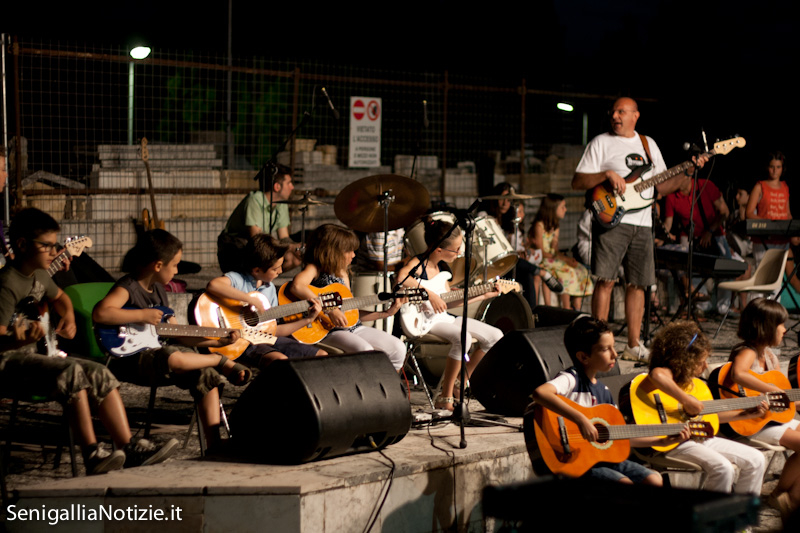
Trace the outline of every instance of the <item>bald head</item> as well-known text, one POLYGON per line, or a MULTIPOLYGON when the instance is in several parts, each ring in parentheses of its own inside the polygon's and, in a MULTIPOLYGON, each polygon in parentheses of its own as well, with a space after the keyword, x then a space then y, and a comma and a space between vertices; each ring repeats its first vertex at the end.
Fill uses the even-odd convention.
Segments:
POLYGON ((611 110, 611 127, 615 135, 626 137, 633 137, 635 134, 635 127, 639 117, 638 105, 635 100, 627 97, 623 97, 616 100, 611 110))

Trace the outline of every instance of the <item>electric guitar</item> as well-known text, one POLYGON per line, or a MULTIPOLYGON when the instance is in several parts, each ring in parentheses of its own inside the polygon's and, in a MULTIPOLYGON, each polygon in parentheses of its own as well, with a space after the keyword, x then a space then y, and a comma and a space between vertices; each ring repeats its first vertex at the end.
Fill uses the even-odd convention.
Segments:
MULTIPOLYGON (((339 327, 352 327, 357 324, 360 316, 359 309, 372 307, 385 301, 397 298, 408 298, 413 301, 421 301, 427 298, 427 292, 421 289, 403 289, 396 293, 383 293, 375 295, 353 297, 352 293, 345 285, 338 283, 332 283, 323 288, 309 287, 316 295, 333 292, 340 295, 342 299, 340 309, 344 314, 347 321, 347 326, 335 326, 324 311, 316 319, 307 326, 296 331, 291 335, 298 341, 307 344, 314 344, 325 338, 330 330, 339 327)), ((281 306, 292 302, 293 297, 287 292, 288 283, 281 286, 278 296, 281 306)))
MULTIPOLYGON (((625 194, 616 194, 606 180, 602 183, 587 191, 587 205, 591 210, 596 221, 605 228, 612 228, 619 224, 620 220, 626 212, 640 210, 648 207, 655 202, 655 198, 645 198, 641 195, 649 189, 684 172, 694 165, 690 160, 644 180, 643 176, 651 169, 651 165, 644 165, 634 170, 624 178, 627 184, 625 194)), ((724 155, 736 148, 745 147, 746 141, 742 136, 715 143, 712 150, 704 154, 710 157, 716 155, 724 155)))
MULTIPOLYGON (((441 322, 452 322, 452 316, 448 315, 446 311, 437 313, 428 301, 414 303, 410 302, 402 306, 400 310, 400 323, 405 334, 411 337, 419 337, 428 333, 434 324, 441 322)), ((447 291, 446 282, 450 280, 452 276, 450 272, 441 272, 429 280, 419 280, 420 286, 428 291, 432 291, 438 295, 447 303, 462 300, 464 296, 464 289, 447 291)), ((499 284, 502 294, 513 291, 521 291, 520 283, 501 279, 471 286, 466 289, 468 298, 473 298, 495 290, 495 283, 499 284)))
MULTIPOLYGON (((767 400, 771 409, 774 404, 779 410, 785 401, 781 399, 782 393, 773 394, 769 393, 764 396, 714 400, 708 386, 700 379, 694 378, 686 392, 701 401, 703 408, 700 414, 696 417, 691 417, 685 413, 680 403, 670 395, 657 389, 646 374, 640 374, 631 381, 630 388, 630 403, 634 419, 637 424, 684 423, 690 419, 700 419, 708 422, 712 425, 715 435, 719 428, 719 420, 718 413, 728 411, 750 409, 758 406, 761 402, 767 400)), ((658 451, 669 451, 679 444, 652 447, 658 451)))
MULTIPOLYGON (((778 370, 769 371, 763 374, 759 374, 749 369, 750 374, 763 382, 780 387, 784 391, 771 393, 770 409, 762 417, 728 422, 730 426, 737 434, 744 436, 750 436, 761 430, 768 422, 773 421, 780 423, 786 423, 793 419, 796 413, 795 401, 800 401, 800 389, 792 389, 788 378, 778 370)), ((733 366, 730 361, 711 374, 717 374, 715 381, 722 387, 716 388, 721 398, 762 397, 765 393, 746 388, 734 382, 731 378, 730 372, 733 366), (730 391, 738 391, 738 395, 730 391)))
MULTIPOLYGON (((30 322, 39 321, 46 335, 39 341, 38 352, 50 356, 66 357, 66 353, 58 348, 55 330, 50 321, 49 304, 45 301, 37 301, 31 295, 16 304, 9 327, 28 328, 30 322)), ((90 237, 79 236, 65 239, 64 249, 55 257, 46 271, 50 277, 62 269, 67 260, 81 255, 85 249, 93 246, 90 237)))
POLYGON ((147 349, 161 348, 159 337, 188 337, 221 338, 229 335, 234 331, 240 331, 242 338, 253 344, 274 344, 276 340, 275 336, 250 328, 215 328, 198 326, 171 324, 165 321, 175 313, 168 307, 155 306, 163 312, 162 323, 157 325, 136 323, 113 327, 109 326, 97 326, 99 341, 103 348, 112 355, 118 357, 126 357, 140 352, 147 349))
MULTIPOLYGON (((221 298, 204 293, 199 297, 194 310, 195 321, 202 326, 211 327, 250 328, 274 335, 277 327, 277 319, 283 318, 287 321, 299 320, 309 308, 310 304, 305 300, 291 303, 270 308, 270 303, 266 296, 258 291, 252 291, 249 296, 258 298, 265 308, 265 312, 258 312, 254 307, 237 300, 225 298, 221 298)), ((231 344, 217 348, 208 348, 213 352, 218 353, 234 360, 240 356, 250 344, 244 337, 231 344)), ((336 292, 328 292, 317 294, 323 310, 342 306, 342 296, 336 292)))
POLYGON ((599 462, 619 463, 627 459, 630 453, 630 439, 634 438, 678 435, 688 425, 693 440, 704 440, 714 436, 714 428, 706 421, 691 421, 683 423, 641 425, 637 424, 626 424, 622 414, 613 404, 602 404, 591 407, 584 407, 566 398, 561 397, 566 403, 587 416, 598 431, 599 437, 597 441, 591 443, 582 436, 579 426, 570 420, 538 404, 534 406, 534 427, 537 445, 545 464, 551 473, 579 477, 599 462))

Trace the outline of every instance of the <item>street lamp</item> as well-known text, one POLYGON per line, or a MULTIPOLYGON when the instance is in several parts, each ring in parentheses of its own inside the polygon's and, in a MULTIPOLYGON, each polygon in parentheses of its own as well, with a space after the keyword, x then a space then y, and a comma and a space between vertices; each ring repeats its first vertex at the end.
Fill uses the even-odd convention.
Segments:
MULTIPOLYGON (((133 145, 134 110, 134 73, 135 61, 129 62, 128 79, 128 145, 133 145)), ((151 48, 144 46, 136 46, 129 51, 130 55, 133 60, 142 60, 148 57, 151 52, 151 48)))

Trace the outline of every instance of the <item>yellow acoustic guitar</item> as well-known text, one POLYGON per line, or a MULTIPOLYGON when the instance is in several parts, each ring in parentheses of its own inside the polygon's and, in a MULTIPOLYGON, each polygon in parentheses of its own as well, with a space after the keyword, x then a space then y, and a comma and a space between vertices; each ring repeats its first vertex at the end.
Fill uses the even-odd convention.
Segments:
MULTIPOLYGON (((599 438, 597 442, 590 442, 583 437, 577 424, 539 405, 534 406, 534 426, 537 444, 546 466, 552 473, 578 477, 600 462, 619 463, 627 459, 630 452, 630 438, 667 436, 680 434, 687 423, 660 424, 641 425, 625 423, 622 413, 612 404, 602 404, 589 408, 581 406, 570 400, 562 397, 565 402, 585 415, 598 430, 599 438)), ((714 437, 714 428, 706 421, 688 421, 693 440, 701 440, 714 437)))
MULTIPOLYGON (((775 391, 766 394, 770 407, 763 417, 728 422, 730 427, 740 435, 745 436, 750 436, 761 430, 768 422, 773 421, 780 423, 786 423, 794 418, 796 411, 794 402, 800 400, 800 389, 792 389, 788 378, 781 372, 777 370, 769 371, 763 374, 759 374, 749 370, 750 374, 762 381, 787 390, 780 392, 775 391)), ((739 398, 743 396, 764 399, 765 393, 742 387, 732 381, 730 373, 733 364, 729 362, 719 368, 717 383, 726 388, 719 388, 720 398, 739 398), (731 391, 738 391, 738 396, 731 391)))
MULTIPOLYGON (((634 419, 637 424, 684 423, 690 419, 701 419, 708 422, 712 425, 715 435, 719 428, 719 418, 717 413, 734 410, 740 410, 753 408, 759 405, 764 399, 769 400, 766 396, 714 400, 711 391, 705 383, 697 378, 693 378, 692 382, 686 392, 701 401, 703 408, 702 413, 696 417, 690 417, 685 413, 681 404, 676 399, 656 388, 646 373, 633 378, 630 387, 630 401, 634 419)), ((675 448, 678 444, 663 446, 652 446, 656 451, 668 451, 675 448)))

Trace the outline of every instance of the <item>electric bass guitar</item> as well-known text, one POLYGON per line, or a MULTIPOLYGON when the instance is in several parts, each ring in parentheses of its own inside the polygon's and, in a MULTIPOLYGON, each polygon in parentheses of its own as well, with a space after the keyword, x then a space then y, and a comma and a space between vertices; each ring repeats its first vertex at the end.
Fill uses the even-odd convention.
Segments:
POLYGON ((157 325, 138 323, 134 323, 116 327, 98 325, 97 330, 100 344, 110 354, 117 357, 126 357, 148 349, 158 348, 162 347, 159 337, 188 337, 219 338, 228 336, 234 331, 239 331, 244 339, 253 344, 274 344, 276 340, 275 336, 258 331, 252 328, 216 328, 188 325, 171 324, 166 322, 175 313, 168 307, 155 306, 163 312, 162 323, 157 325))
MULTIPOLYGON (((668 394, 661 391, 649 380, 647 374, 640 374, 631 381, 630 388, 630 404, 634 419, 637 424, 683 423, 691 419, 700 419, 708 422, 712 425, 715 435, 719 428, 719 420, 718 413, 727 411, 750 409, 756 407, 763 401, 767 401, 771 409, 774 404, 777 409, 785 408, 785 395, 768 393, 762 396, 715 400, 708 386, 700 379, 694 378, 686 392, 699 400, 704 408, 697 417, 692 417, 686 414, 680 402, 668 394)), ((673 449, 677 444, 662 446, 652 446, 655 450, 664 452, 673 449)))
MULTIPOLYGON (((314 344, 325 338, 330 330, 339 327, 349 328, 354 326, 358 323, 360 314, 359 310, 375 306, 382 302, 399 298, 408 298, 413 301, 421 301, 427 298, 427 292, 421 289, 403 289, 395 293, 383 293, 375 295, 353 297, 352 293, 345 285, 338 283, 332 283, 323 288, 309 287, 316 295, 334 292, 342 297, 341 309, 347 321, 347 326, 335 326, 326 313, 322 313, 312 322, 307 326, 296 331, 291 335, 298 341, 307 344, 314 344)), ((292 302, 293 297, 287 292, 288 283, 281 286, 278 296, 281 306, 292 302)))
MULTIPOLYGON (((20 301, 16 306, 10 322, 9 327, 28 328, 30 322, 40 322, 45 334, 43 338, 39 341, 38 352, 50 356, 66 357, 66 353, 58 348, 55 330, 50 319, 49 304, 45 301, 36 301, 33 297, 29 296, 20 301)), ((62 269, 67 260, 81 255, 85 249, 93 246, 90 237, 79 236, 65 239, 64 248, 53 260, 46 271, 50 277, 62 269)))
MULTIPOLYGON (((195 321, 202 326, 210 327, 251 328, 268 334, 275 335, 277 326, 277 320, 282 318, 289 322, 299 319, 308 310, 310 305, 307 300, 299 301, 277 306, 271 308, 268 298, 258 290, 247 294, 260 300, 265 310, 264 312, 259 312, 252 306, 237 300, 225 298, 221 298, 204 293, 199 297, 194 310, 195 321)), ((244 337, 231 344, 217 348, 208 348, 213 352, 218 353, 234 360, 240 356, 250 344, 244 337)), ((323 310, 342 306, 343 297, 337 292, 327 292, 317 294, 323 310)))
MULTIPOLYGON (((796 413, 795 401, 800 401, 800 389, 792 389, 788 378, 778 370, 769 371, 763 374, 759 374, 749 370, 750 374, 765 383, 771 384, 785 390, 778 392, 770 393, 770 409, 762 417, 743 420, 732 421, 728 423, 735 432, 743 436, 750 436, 758 432, 769 422, 786 423, 793 419, 796 413)), ((713 380, 721 386, 713 391, 719 393, 720 398, 763 397, 764 393, 759 391, 746 388, 734 382, 731 378, 732 363, 728 363, 711 373, 717 379, 713 380), (734 390, 739 394, 734 394, 734 390)))
MULTIPOLYGON (((447 290, 446 282, 450 280, 452 276, 450 272, 441 272, 429 280, 418 280, 422 288, 436 293, 447 303, 463 300, 465 290, 469 299, 495 290, 495 283, 499 285, 501 293, 505 294, 512 291, 521 291, 520 283, 501 279, 490 281, 486 283, 471 286, 466 289, 447 290)), ((445 311, 437 313, 429 302, 424 301, 414 303, 410 302, 402 306, 400 310, 400 324, 405 334, 411 337, 419 337, 428 333, 434 324, 441 322, 451 323, 454 318, 445 311)))
MULTIPOLYGON (((606 180, 602 183, 587 191, 587 207, 591 210, 596 221, 605 228, 612 228, 619 224, 621 219, 626 212, 639 210, 649 207, 656 199, 643 197, 643 193, 659 184, 684 172, 694 165, 690 160, 644 180, 644 175, 651 170, 651 165, 644 165, 634 170, 624 178, 627 184, 625 194, 616 194, 606 180)), ((712 150, 704 154, 710 157, 716 155, 724 155, 736 148, 745 147, 746 141, 742 136, 715 143, 712 150)))
POLYGON ((628 458, 630 453, 630 439, 637 438, 679 435, 688 424, 692 439, 701 441, 714 436, 714 430, 710 423, 703 421, 689 421, 685 423, 657 424, 642 425, 625 423, 622 413, 612 404, 602 404, 586 408, 562 396, 563 401, 586 416, 598 430, 599 438, 594 442, 588 441, 582 436, 579 426, 570 420, 538 404, 534 406, 534 426, 536 442, 544 463, 551 473, 579 477, 599 462, 620 463, 628 458))

